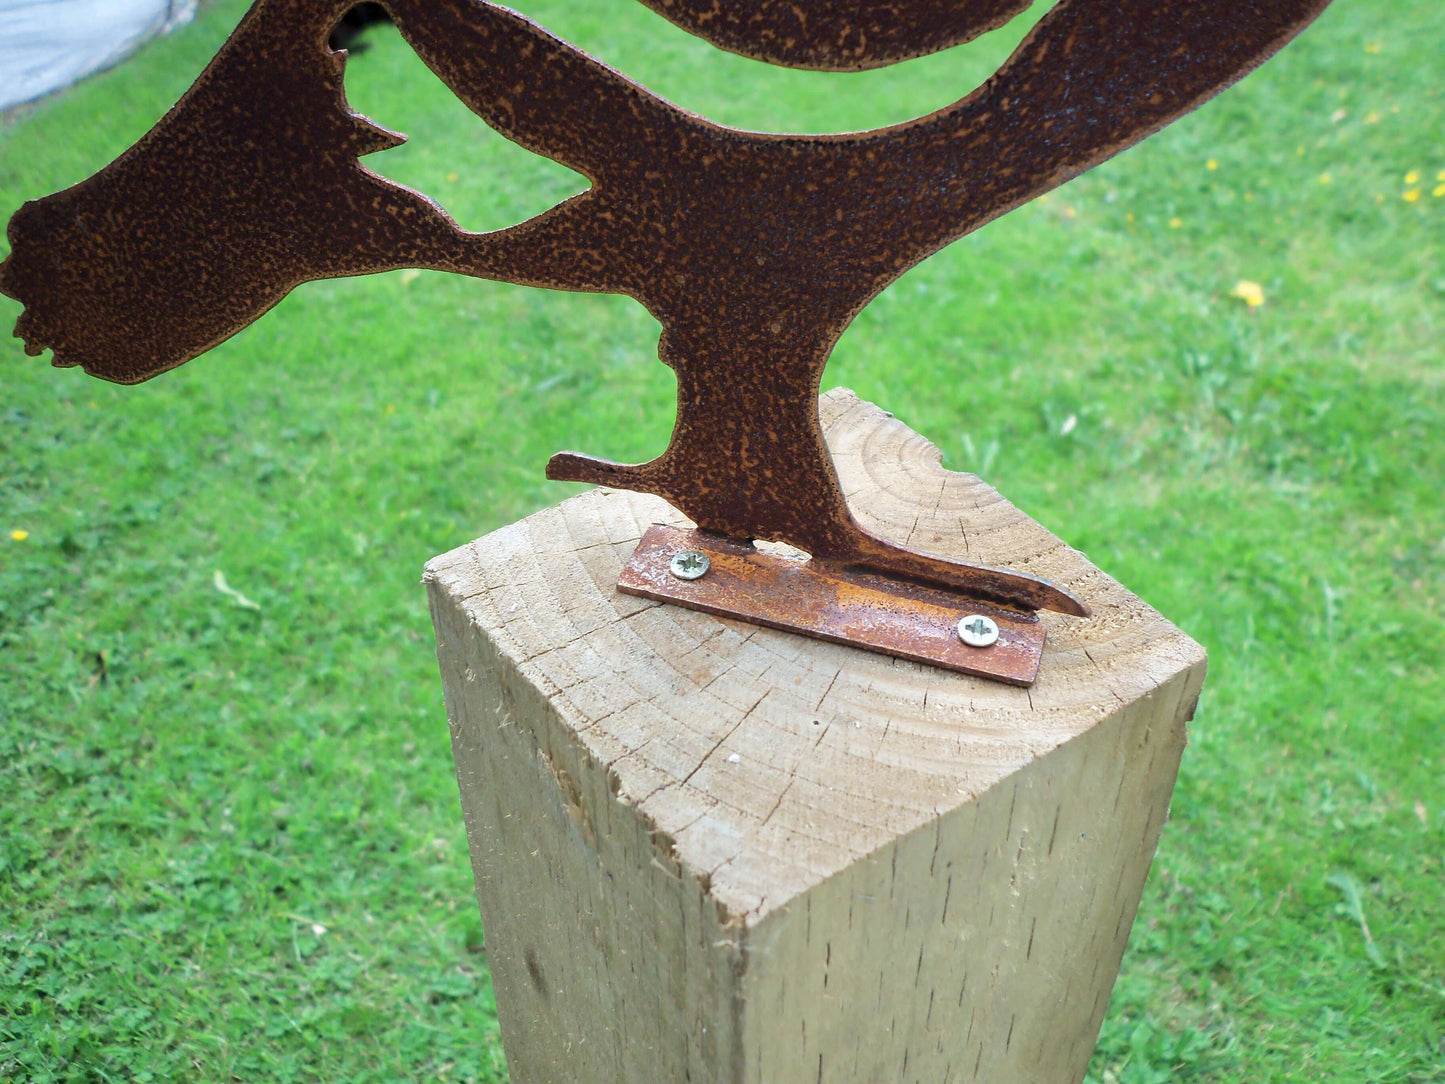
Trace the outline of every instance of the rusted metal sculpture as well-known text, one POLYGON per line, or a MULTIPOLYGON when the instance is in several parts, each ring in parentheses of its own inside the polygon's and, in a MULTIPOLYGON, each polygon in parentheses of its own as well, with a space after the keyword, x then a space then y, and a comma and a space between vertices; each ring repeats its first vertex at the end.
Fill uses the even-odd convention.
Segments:
MULTIPOLYGON (((515 227, 485 234, 464 232, 432 201, 364 169, 357 157, 402 142, 347 108, 342 81, 344 58, 325 43, 351 0, 259 0, 191 90, 138 144, 85 183, 22 207, 9 224, 12 254, 0 268, 0 290, 26 304, 16 329, 28 351, 120 383, 140 382, 197 356, 255 320, 300 282, 416 266, 557 289, 626 293, 644 304, 663 326, 659 354, 678 376, 678 418, 669 448, 653 462, 629 466, 561 452, 548 463, 548 477, 654 492, 725 539, 786 541, 836 570, 874 573, 950 589, 1028 614, 1042 607, 1085 616, 1088 608, 1064 590, 1023 574, 948 562, 871 536, 850 516, 819 426, 816 397, 829 352, 855 315, 895 278, 943 246, 1126 148, 1211 97, 1285 45, 1329 0, 1060 0, 991 79, 951 106, 909 123, 851 135, 764 135, 725 128, 672 106, 514 13, 481 0, 387 0, 402 37, 463 102, 503 136, 588 177, 590 189, 515 227)), ((1028 5, 1018 0, 642 0, 683 28, 735 52, 790 66, 851 71, 922 55, 994 28, 1028 5)))

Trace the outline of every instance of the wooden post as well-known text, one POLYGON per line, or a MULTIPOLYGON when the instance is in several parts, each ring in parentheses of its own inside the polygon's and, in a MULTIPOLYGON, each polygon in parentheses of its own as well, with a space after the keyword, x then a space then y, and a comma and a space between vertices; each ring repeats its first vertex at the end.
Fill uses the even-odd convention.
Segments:
POLYGON ((1040 678, 1031 689, 1016 688, 619 594, 613 584, 632 547, 650 522, 684 522, 661 500, 621 491, 593 490, 433 560, 427 574, 460 788, 503 1034, 514 1082, 800 1084, 890 1081, 1060 1084, 1080 1081, 1086 1069, 1164 819, 1206 661, 1201 647, 973 476, 943 471, 936 449, 874 406, 840 390, 822 398, 822 419, 855 515, 877 534, 942 555, 1030 571, 1071 589, 1094 608, 1090 620, 1044 614, 1050 631, 1040 678))

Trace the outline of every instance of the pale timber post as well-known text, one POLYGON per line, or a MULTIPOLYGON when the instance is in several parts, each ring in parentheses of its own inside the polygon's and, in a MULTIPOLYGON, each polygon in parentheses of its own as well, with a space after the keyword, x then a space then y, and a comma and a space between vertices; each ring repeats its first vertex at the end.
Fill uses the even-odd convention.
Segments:
POLYGON ((613 583, 649 523, 682 521, 659 499, 621 491, 593 490, 433 560, 427 574, 464 814, 507 1056, 514 1082, 802 1084, 890 1081, 1065 1084, 1083 1078, 1159 836, 1206 664, 1202 648, 975 477, 942 470, 936 450, 895 419, 844 391, 823 397, 822 418, 854 513, 876 534, 945 556, 1029 571, 1072 590, 1094 609, 1084 621, 1044 612, 1049 631, 1041 673, 1032 689, 1016 688, 619 594, 613 583))

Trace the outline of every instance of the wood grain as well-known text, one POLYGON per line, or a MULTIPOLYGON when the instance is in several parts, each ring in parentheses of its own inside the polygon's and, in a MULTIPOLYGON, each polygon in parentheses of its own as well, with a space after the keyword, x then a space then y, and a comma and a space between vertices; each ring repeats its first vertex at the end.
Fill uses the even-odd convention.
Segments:
POLYGON ((660 499, 596 489, 433 560, 427 573, 461 791, 508 1057, 514 1081, 1078 1081, 1088 1061, 1158 837, 1206 663, 1202 648, 975 477, 943 471, 935 448, 879 409, 841 390, 822 397, 821 419, 854 515, 879 536, 942 555, 1031 572, 1067 587, 1094 609, 1086 621, 1048 613, 1049 641, 1037 684, 1020 689, 619 594, 613 583, 648 523, 687 523, 660 499))

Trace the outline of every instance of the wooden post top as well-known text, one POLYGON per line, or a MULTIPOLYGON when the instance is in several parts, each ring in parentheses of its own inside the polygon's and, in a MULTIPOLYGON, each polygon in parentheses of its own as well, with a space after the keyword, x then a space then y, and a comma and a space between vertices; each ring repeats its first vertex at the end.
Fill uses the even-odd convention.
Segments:
POLYGON ((1038 681, 1026 690, 620 594, 614 587, 619 571, 648 524, 689 522, 658 498, 605 488, 585 493, 432 560, 426 579, 457 604, 496 652, 494 663, 545 695, 588 758, 606 771, 613 793, 644 816, 679 868, 699 880, 727 922, 750 926, 837 872, 987 791, 1025 765, 1083 734, 1190 669, 1190 680, 1172 683, 1168 696, 1197 698, 1206 659, 1202 647, 973 475, 946 471, 936 448, 877 407, 839 389, 821 397, 821 419, 851 508, 864 527, 882 537, 948 558, 1025 571, 1066 587, 1093 608, 1088 620, 1043 612, 1049 635, 1038 681))

